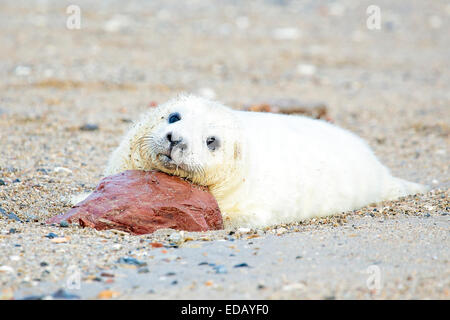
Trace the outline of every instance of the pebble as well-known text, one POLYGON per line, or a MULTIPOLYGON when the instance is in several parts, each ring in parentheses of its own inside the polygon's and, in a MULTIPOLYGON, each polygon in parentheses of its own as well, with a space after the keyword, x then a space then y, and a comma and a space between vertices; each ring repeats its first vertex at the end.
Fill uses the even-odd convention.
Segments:
POLYGON ((104 290, 100 292, 99 293, 97 296, 98 299, 109 299, 114 298, 120 295, 120 293, 116 291, 110 290, 104 290))
POLYGON ((10 219, 20 222, 21 222, 21 221, 16 214, 15 214, 11 212, 10 213, 6 213, 2 208, 0 211, 0 213, 1 213, 10 219))
POLYGON ((14 73, 18 76, 26 76, 30 75, 31 71, 31 68, 27 66, 19 65, 14 69, 14 73))
POLYGON ((169 241, 176 244, 182 242, 183 236, 181 233, 177 232, 173 233, 169 236, 169 241))
POLYGON ((213 268, 216 272, 218 274, 226 274, 227 272, 227 271, 226 267, 222 265, 217 265, 219 266, 216 266, 213 268))
POLYGON ((58 235, 54 233, 50 233, 45 236, 46 237, 50 239, 53 239, 58 237, 58 235))
POLYGON ((125 15, 120 14, 116 14, 104 23, 103 27, 102 27, 104 31, 111 33, 114 33, 122 30, 126 28, 130 25, 131 21, 129 17, 125 15))
POLYGON ((87 123, 83 125, 78 128, 82 131, 94 131, 99 130, 99 126, 96 124, 87 123))
POLYGON ((104 277, 113 278, 114 276, 114 274, 109 273, 105 272, 103 272, 99 275, 102 277, 104 277))
POLYGON ((0 273, 4 272, 5 273, 14 273, 14 269, 12 267, 5 265, 1 266, 0 267, 0 273))
POLYGON ((64 167, 58 167, 54 168, 54 171, 57 173, 63 172, 64 173, 72 173, 72 170, 69 169, 64 167))
POLYGON ((310 76, 315 74, 317 69, 316 66, 309 64, 301 64, 297 66, 297 72, 302 75, 309 76, 310 76))
POLYGON ((301 34, 300 30, 296 28, 278 28, 273 30, 272 35, 273 38, 279 40, 294 40, 300 38, 301 34))
POLYGON ((69 223, 68 222, 64 220, 65 221, 61 221, 60 223, 60 227, 69 227, 69 223))
POLYGON ((121 249, 123 247, 119 244, 114 244, 112 247, 112 249, 117 251, 121 249))
POLYGON ((240 263, 242 264, 238 264, 233 267, 235 268, 248 267, 250 266, 246 263, 240 263))
POLYGON ((148 273, 151 271, 146 267, 142 267, 144 268, 139 268, 137 272, 141 274, 144 273, 148 273))
POLYGON ((122 257, 118 259, 117 263, 124 264, 126 264, 138 266, 145 266, 148 264, 144 262, 142 262, 134 258, 130 257, 122 257))
POLYGON ((0 186, 5 186, 6 184, 4 180, 0 179, 0 186))
POLYGON ((58 237, 51 239, 51 242, 54 243, 58 244, 67 242, 71 239, 68 237, 58 237))

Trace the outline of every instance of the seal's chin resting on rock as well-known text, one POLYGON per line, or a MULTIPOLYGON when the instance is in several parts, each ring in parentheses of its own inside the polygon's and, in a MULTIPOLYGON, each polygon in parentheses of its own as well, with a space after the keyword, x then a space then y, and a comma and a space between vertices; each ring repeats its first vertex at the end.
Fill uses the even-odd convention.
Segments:
POLYGON ((207 186, 218 202, 226 227, 258 227, 298 221, 309 218, 329 215, 359 208, 372 203, 427 191, 425 186, 403 180, 392 176, 387 168, 381 164, 365 142, 350 132, 323 121, 300 116, 253 112, 235 111, 219 103, 193 96, 181 96, 155 108, 143 115, 127 134, 110 158, 105 175, 110 175, 127 170, 157 170, 185 178, 199 185, 207 186))

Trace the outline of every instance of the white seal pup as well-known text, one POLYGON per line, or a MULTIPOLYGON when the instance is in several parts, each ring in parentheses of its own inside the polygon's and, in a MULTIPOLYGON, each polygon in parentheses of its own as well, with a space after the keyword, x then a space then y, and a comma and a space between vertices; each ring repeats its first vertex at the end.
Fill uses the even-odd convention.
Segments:
POLYGON ((109 160, 105 176, 131 169, 149 170, 154 169, 185 178, 197 184, 207 186, 218 202, 226 227, 260 227, 303 220, 308 218, 324 216, 360 208, 368 204, 426 191, 427 187, 393 177, 385 166, 380 163, 366 143, 354 134, 329 123, 301 116, 241 111, 234 110, 219 103, 190 95, 185 95, 174 99, 149 111, 131 128, 109 160))

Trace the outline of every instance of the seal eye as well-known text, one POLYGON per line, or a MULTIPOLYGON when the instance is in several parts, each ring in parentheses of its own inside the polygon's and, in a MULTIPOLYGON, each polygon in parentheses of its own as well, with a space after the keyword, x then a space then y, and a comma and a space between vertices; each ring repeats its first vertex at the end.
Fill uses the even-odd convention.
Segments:
POLYGON ((216 137, 212 136, 206 139, 206 144, 209 149, 213 151, 217 149, 219 146, 219 141, 216 137))
POLYGON ((181 120, 181 118, 180 114, 176 112, 177 113, 174 113, 170 114, 168 120, 169 124, 176 122, 180 120, 181 120))

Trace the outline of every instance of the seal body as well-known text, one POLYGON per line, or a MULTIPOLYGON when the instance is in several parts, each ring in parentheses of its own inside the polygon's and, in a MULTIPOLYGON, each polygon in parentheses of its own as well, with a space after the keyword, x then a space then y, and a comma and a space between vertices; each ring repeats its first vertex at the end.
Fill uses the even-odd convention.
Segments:
POLYGON ((300 116, 240 111, 233 110, 219 103, 193 96, 181 96, 147 112, 131 129, 111 156, 104 175, 109 175, 131 169, 146 170, 154 169, 185 178, 197 184, 207 186, 218 202, 226 227, 260 227, 303 220, 309 218, 329 215, 359 208, 372 203, 426 191, 425 186, 403 180, 392 176, 387 168, 379 161, 365 142, 354 134, 329 123, 300 116))

